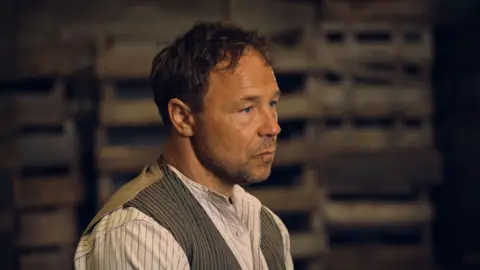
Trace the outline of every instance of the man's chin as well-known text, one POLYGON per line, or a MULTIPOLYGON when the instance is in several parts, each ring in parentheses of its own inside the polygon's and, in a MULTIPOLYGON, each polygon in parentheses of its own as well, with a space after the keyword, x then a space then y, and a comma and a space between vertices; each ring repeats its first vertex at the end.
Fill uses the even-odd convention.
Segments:
POLYGON ((250 174, 250 177, 246 178, 245 181, 246 184, 252 184, 261 183, 267 180, 269 177, 271 173, 271 169, 269 167, 268 171, 257 173, 250 174))

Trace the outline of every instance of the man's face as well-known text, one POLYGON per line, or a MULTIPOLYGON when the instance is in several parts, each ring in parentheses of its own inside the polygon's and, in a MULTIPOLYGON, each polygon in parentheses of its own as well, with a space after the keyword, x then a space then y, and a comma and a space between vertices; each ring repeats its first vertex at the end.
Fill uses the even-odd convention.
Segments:
POLYGON ((235 70, 215 70, 210 73, 208 90, 205 96, 203 112, 195 116, 195 128, 192 140, 196 153, 203 165, 225 180, 235 184, 251 183, 260 182, 266 180, 270 174, 276 146, 276 138, 280 131, 277 118, 276 104, 280 94, 276 80, 272 69, 266 65, 262 57, 256 51, 250 51, 240 58, 238 65, 235 70))

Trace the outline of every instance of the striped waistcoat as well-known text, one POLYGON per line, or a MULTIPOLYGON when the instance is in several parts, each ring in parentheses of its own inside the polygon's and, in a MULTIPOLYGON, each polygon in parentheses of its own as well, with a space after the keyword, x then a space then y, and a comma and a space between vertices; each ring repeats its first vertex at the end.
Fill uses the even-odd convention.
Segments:
MULTIPOLYGON (((201 205, 176 175, 169 169, 167 164, 160 160, 161 179, 143 185, 147 187, 134 187, 132 191, 136 194, 123 202, 122 207, 134 207, 151 217, 162 226, 171 232, 185 253, 190 263, 190 270, 241 270, 240 266, 231 250, 201 205)), ((285 270, 284 253, 281 234, 272 216, 266 209, 262 208, 261 213, 261 249, 270 270, 285 270)), ((109 211, 104 209, 97 216, 87 229, 91 229, 96 221, 109 211)), ((117 193, 124 194, 128 189, 126 185, 117 193)), ((109 202, 105 208, 117 208, 109 202)), ((119 201, 115 193, 111 200, 119 201)), ((148 173, 148 166, 143 173, 148 173)))

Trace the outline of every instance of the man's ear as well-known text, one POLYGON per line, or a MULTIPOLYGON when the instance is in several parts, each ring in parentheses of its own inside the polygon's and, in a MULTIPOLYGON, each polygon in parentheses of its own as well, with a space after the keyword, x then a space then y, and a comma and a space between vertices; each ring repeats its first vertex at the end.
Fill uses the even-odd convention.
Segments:
POLYGON ((191 111, 188 105, 176 98, 169 100, 168 109, 169 115, 173 128, 181 135, 187 137, 193 136, 194 126, 194 119, 191 111))

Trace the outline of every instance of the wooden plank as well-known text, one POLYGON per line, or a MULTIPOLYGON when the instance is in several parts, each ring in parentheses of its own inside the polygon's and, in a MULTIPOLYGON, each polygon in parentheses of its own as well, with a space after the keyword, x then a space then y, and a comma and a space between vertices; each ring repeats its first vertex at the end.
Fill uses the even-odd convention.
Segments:
POLYGON ((67 117, 67 107, 66 98, 65 81, 59 80, 54 83, 51 91, 46 95, 37 93, 33 94, 26 94, 20 93, 15 95, 16 102, 18 103, 18 109, 19 113, 18 120, 21 124, 61 124, 67 117))
POLYGON ((389 85, 414 86, 424 89, 430 89, 432 62, 427 59, 411 59, 399 57, 385 58, 375 58, 371 57, 361 58, 350 58, 343 55, 337 56, 332 54, 329 58, 325 59, 320 63, 316 63, 316 72, 311 75, 310 79, 318 80, 319 77, 327 82, 327 79, 338 84, 347 83, 358 85, 364 84, 377 85, 389 85))
POLYGON ((74 256, 74 247, 65 246, 58 249, 31 253, 21 254, 19 262, 20 265, 19 270, 30 270, 32 269, 41 270, 62 269, 69 270, 73 269, 73 265, 72 261, 74 256))
POLYGON ((97 75, 101 78, 135 78, 148 77, 151 71, 152 63, 154 57, 165 46, 154 42, 139 42, 141 43, 127 42, 123 43, 114 41, 106 48, 100 46, 97 56, 95 65, 97 75))
POLYGON ((162 120, 153 98, 132 99, 121 99, 116 96, 115 92, 116 88, 114 84, 110 82, 107 82, 103 85, 101 94, 102 98, 100 105, 100 123, 105 126, 122 126, 156 124, 162 124, 162 120))
POLYGON ((432 15, 431 8, 431 1, 427 0, 417 1, 380 0, 359 1, 346 0, 326 0, 322 2, 322 17, 326 19, 337 20, 362 21, 394 21, 401 22, 408 21, 410 22, 415 21, 424 22, 429 21, 432 15))
POLYGON ((403 128, 395 129, 392 127, 388 128, 378 127, 356 128, 346 125, 339 128, 334 128, 324 129, 318 133, 317 140, 318 144, 314 146, 320 151, 329 152, 333 153, 339 151, 374 151, 394 149, 423 149, 431 147, 433 142, 431 126, 429 124, 422 127, 412 128, 403 128))
POLYGON ((83 194, 84 192, 81 180, 78 176, 70 175, 71 176, 43 177, 36 177, 18 180, 16 182, 15 194, 17 206, 21 208, 44 206, 77 205, 83 201, 83 194))
POLYGON ((330 201, 324 206, 324 210, 326 217, 326 221, 329 227, 336 228, 360 228, 364 227, 368 228, 373 227, 399 227, 422 224, 427 224, 432 218, 433 212, 431 205, 427 202, 422 201, 410 202, 358 202, 346 202, 330 201))
POLYGON ((419 87, 394 85, 387 86, 363 85, 356 85, 347 83, 339 84, 331 84, 318 81, 312 82, 307 86, 315 89, 316 93, 311 97, 317 100, 317 104, 323 108, 325 115, 340 115, 349 113, 359 117, 378 117, 392 115, 400 113, 409 117, 426 117, 432 114, 432 102, 430 90, 419 87))
MULTIPOLYGON (((286 212, 311 212, 318 208, 318 193, 314 190, 309 190, 299 187, 281 187, 275 188, 252 189, 247 189, 247 191, 261 201, 262 203, 273 211, 286 212)), ((270 179, 269 181, 275 181, 275 179, 270 179)))
POLYGON ((76 242, 78 238, 77 233, 77 222, 75 209, 70 207, 66 207, 64 208, 58 208, 47 211, 31 212, 25 212, 20 214, 19 227, 19 244, 23 247, 30 247, 47 246, 67 244, 72 244, 76 242))
POLYGON ((423 25, 392 23, 362 23, 332 22, 324 21, 318 27, 318 33, 316 36, 316 52, 318 61, 334 62, 335 61, 344 61, 348 59, 354 59, 359 60, 372 58, 388 60, 397 59, 420 61, 425 61, 431 59, 432 55, 430 26, 423 25), (369 41, 360 41, 359 36, 367 36, 369 41), (405 36, 414 37, 415 41, 407 41, 405 36), (375 39, 371 37, 379 37, 375 39))
POLYGON ((320 256, 326 253, 327 248, 326 246, 325 237, 316 233, 310 232, 299 232, 295 233, 292 233, 290 237, 291 251, 293 259, 311 258, 315 258, 320 256))
POLYGON ((390 269, 394 270, 419 269, 432 269, 430 254, 429 250, 419 246, 364 246, 342 247, 336 247, 331 249, 325 259, 325 265, 327 270, 356 270, 360 269, 377 270, 390 269))
POLYGON ((63 165, 76 166, 78 153, 77 152, 77 137, 75 128, 73 122, 67 122, 63 125, 63 129, 61 133, 32 133, 23 135, 21 139, 21 154, 22 164, 25 166, 56 166, 63 165))
POLYGON ((79 69, 86 59, 84 54, 88 54, 88 47, 83 47, 79 46, 75 48, 80 43, 74 42, 76 45, 72 47, 72 43, 57 42, 46 44, 39 44, 27 46, 23 45, 18 48, 17 67, 17 75, 21 78, 43 77, 54 76, 69 76, 79 69))
POLYGON ((441 179, 441 160, 439 154, 433 149, 413 151, 408 150, 372 152, 341 153, 333 154, 327 159, 319 161, 319 165, 323 167, 325 176, 328 182, 329 188, 345 187, 350 186, 363 186, 367 188, 374 188, 394 186, 404 184, 417 187, 439 183, 441 179))
POLYGON ((98 151, 98 166, 100 170, 108 172, 119 171, 124 171, 141 170, 146 165, 156 160, 161 153, 162 146, 155 147, 149 146, 103 146, 98 151))

